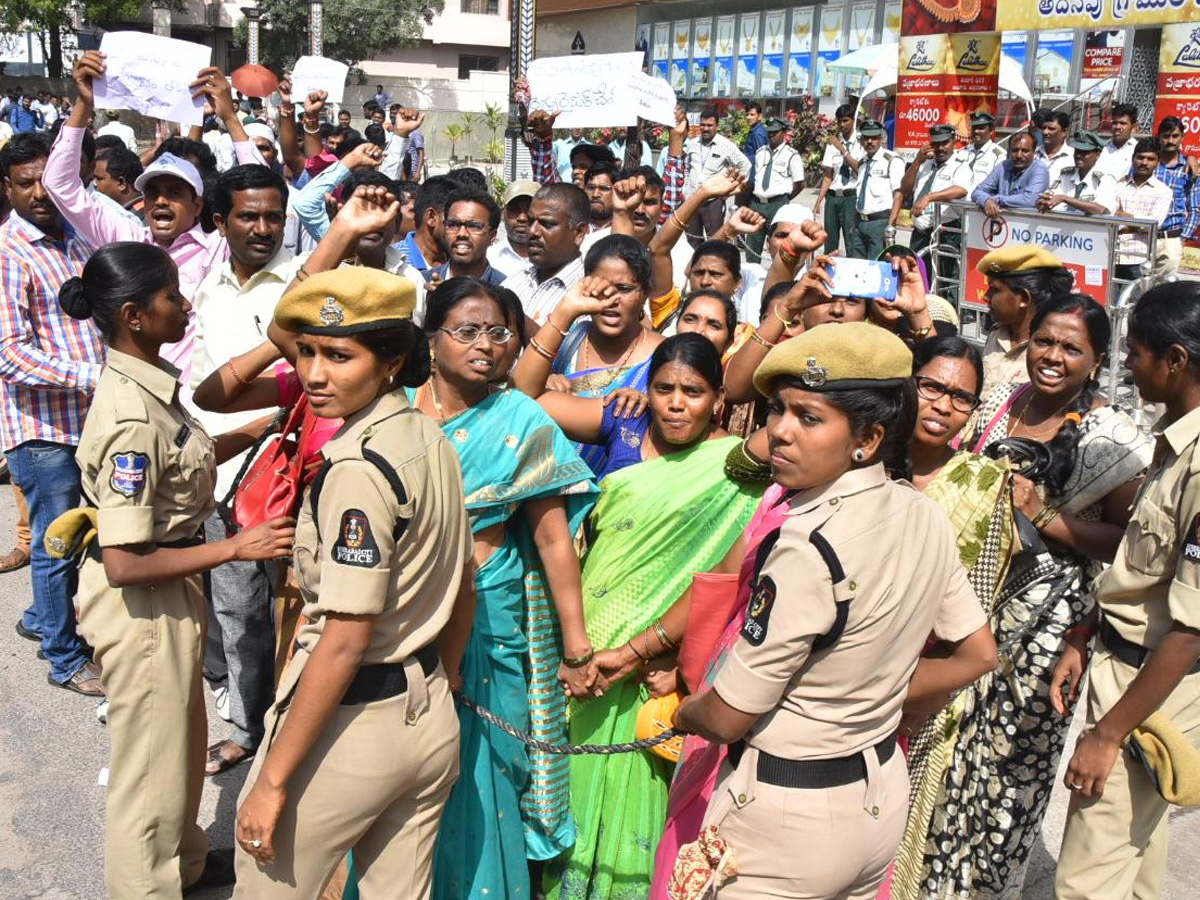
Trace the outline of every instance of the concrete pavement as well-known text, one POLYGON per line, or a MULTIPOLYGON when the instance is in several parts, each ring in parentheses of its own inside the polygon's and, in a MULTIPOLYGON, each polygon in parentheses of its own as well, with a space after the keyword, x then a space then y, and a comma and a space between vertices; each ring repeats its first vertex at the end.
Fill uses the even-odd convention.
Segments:
MULTIPOLYGON (((46 664, 36 659, 36 645, 17 636, 13 627, 29 598, 29 574, 27 570, 0 576, 0 726, 0 882, 8 900, 98 900, 104 896, 103 870, 104 792, 97 778, 108 762, 107 730, 95 720, 95 701, 46 685, 46 664)), ((1162 900, 1194 900, 1200 896, 1200 810, 1175 810, 1169 823, 1172 843, 1168 882, 1162 900)), ((199 821, 215 847, 230 847, 236 800, 249 766, 242 766, 206 782, 199 821)), ((1043 831, 1043 840, 1035 849, 1025 887, 1023 900, 1052 900, 1054 867, 1067 803, 1067 790, 1057 785, 1043 831)), ((1 487, 0 498, 0 552, 7 551, 15 520, 10 488, 1 487)), ((215 715, 209 697, 210 742, 226 737, 227 725, 215 715)), ((215 900, 231 896, 231 888, 196 895, 197 900, 215 900)))

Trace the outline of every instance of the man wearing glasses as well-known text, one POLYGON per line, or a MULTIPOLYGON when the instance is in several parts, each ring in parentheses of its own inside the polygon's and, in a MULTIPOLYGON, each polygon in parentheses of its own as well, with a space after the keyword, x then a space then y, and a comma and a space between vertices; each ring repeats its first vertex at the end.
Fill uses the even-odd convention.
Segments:
POLYGON ((425 280, 431 286, 453 277, 472 277, 494 285, 501 285, 506 275, 489 265, 487 251, 495 239, 501 216, 500 208, 487 193, 473 190, 457 190, 448 198, 443 219, 443 228, 448 251, 448 262, 426 271, 425 280))

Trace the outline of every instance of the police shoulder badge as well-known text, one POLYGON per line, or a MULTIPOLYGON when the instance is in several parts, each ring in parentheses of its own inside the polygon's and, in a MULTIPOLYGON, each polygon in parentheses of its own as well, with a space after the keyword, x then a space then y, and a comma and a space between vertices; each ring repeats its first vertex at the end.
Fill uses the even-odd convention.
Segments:
POLYGON ((769 619, 776 597, 776 584, 771 576, 762 576, 757 581, 751 594, 741 634, 751 645, 758 646, 762 644, 767 634, 769 619))
POLYGON ((117 493, 128 498, 134 498, 144 489, 150 462, 147 454, 129 451, 116 453, 112 455, 113 469, 110 479, 110 486, 117 493))
POLYGON ((381 560, 380 552, 373 536, 368 518, 361 509, 348 509, 343 513, 338 533, 338 537, 332 549, 333 562, 345 565, 372 568, 378 565, 381 560))
POLYGON ((1193 519, 1185 537, 1183 546, 1181 552, 1181 558, 1193 563, 1200 563, 1200 514, 1197 514, 1193 519))

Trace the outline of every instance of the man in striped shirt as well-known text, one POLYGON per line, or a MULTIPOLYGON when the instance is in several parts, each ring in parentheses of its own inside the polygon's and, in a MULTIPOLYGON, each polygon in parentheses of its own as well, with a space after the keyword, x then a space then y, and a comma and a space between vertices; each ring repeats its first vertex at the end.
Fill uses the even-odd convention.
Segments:
POLYGON ((58 515, 80 504, 80 474, 74 456, 92 395, 103 364, 103 346, 92 323, 68 318, 57 301, 60 288, 67 279, 80 274, 93 248, 65 222, 42 186, 42 176, 51 147, 46 134, 18 135, 0 153, 0 164, 12 206, 11 216, 0 228, 0 275, 5 293, 0 308, 0 436, 13 481, 26 494, 32 533, 31 575, 33 601, 16 626, 22 636, 38 640, 50 666, 49 683, 86 695, 102 695, 98 669, 90 662, 77 632, 74 610, 75 564, 71 559, 51 559, 44 546, 45 530, 58 515))

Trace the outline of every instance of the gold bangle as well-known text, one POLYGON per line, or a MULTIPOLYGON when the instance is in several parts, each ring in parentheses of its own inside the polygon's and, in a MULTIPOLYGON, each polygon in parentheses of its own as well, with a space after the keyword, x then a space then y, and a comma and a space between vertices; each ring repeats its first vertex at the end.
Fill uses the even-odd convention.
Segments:
POLYGON ((750 339, 769 349, 776 347, 778 342, 772 342, 765 339, 756 331, 750 333, 750 339))
POLYGON ((686 232, 687 228, 686 224, 678 217, 677 213, 674 209, 669 216, 669 220, 681 231, 686 232))
POLYGON ((231 358, 227 361, 227 365, 236 382, 243 386, 247 386, 251 383, 246 379, 242 377, 234 365, 233 358, 231 358))
POLYGON ((779 313, 777 304, 772 304, 772 311, 775 317, 783 324, 785 328, 795 327, 795 325, 799 324, 799 320, 794 320, 790 321, 783 318, 779 313))
POLYGON ((535 337, 531 337, 529 341, 529 345, 536 353, 549 361, 553 361, 555 358, 555 354, 550 351, 539 342, 535 337))
POLYGON ((627 643, 627 645, 639 660, 643 664, 647 663, 649 659, 638 652, 631 639, 627 643))
POLYGON ((913 337, 919 340, 923 339, 930 334, 930 332, 934 330, 934 325, 932 322, 918 330, 910 331, 913 337))
POLYGON ((563 663, 569 668, 580 668, 590 663, 594 657, 594 649, 590 649, 585 655, 580 657, 563 657, 563 663))
POLYGON ((791 253, 784 247, 780 247, 779 252, 780 259, 787 265, 791 266, 798 262, 799 256, 791 253))
POLYGON ((655 634, 662 644, 665 650, 670 650, 675 649, 679 644, 670 638, 662 624, 661 617, 654 621, 653 628, 655 634))

